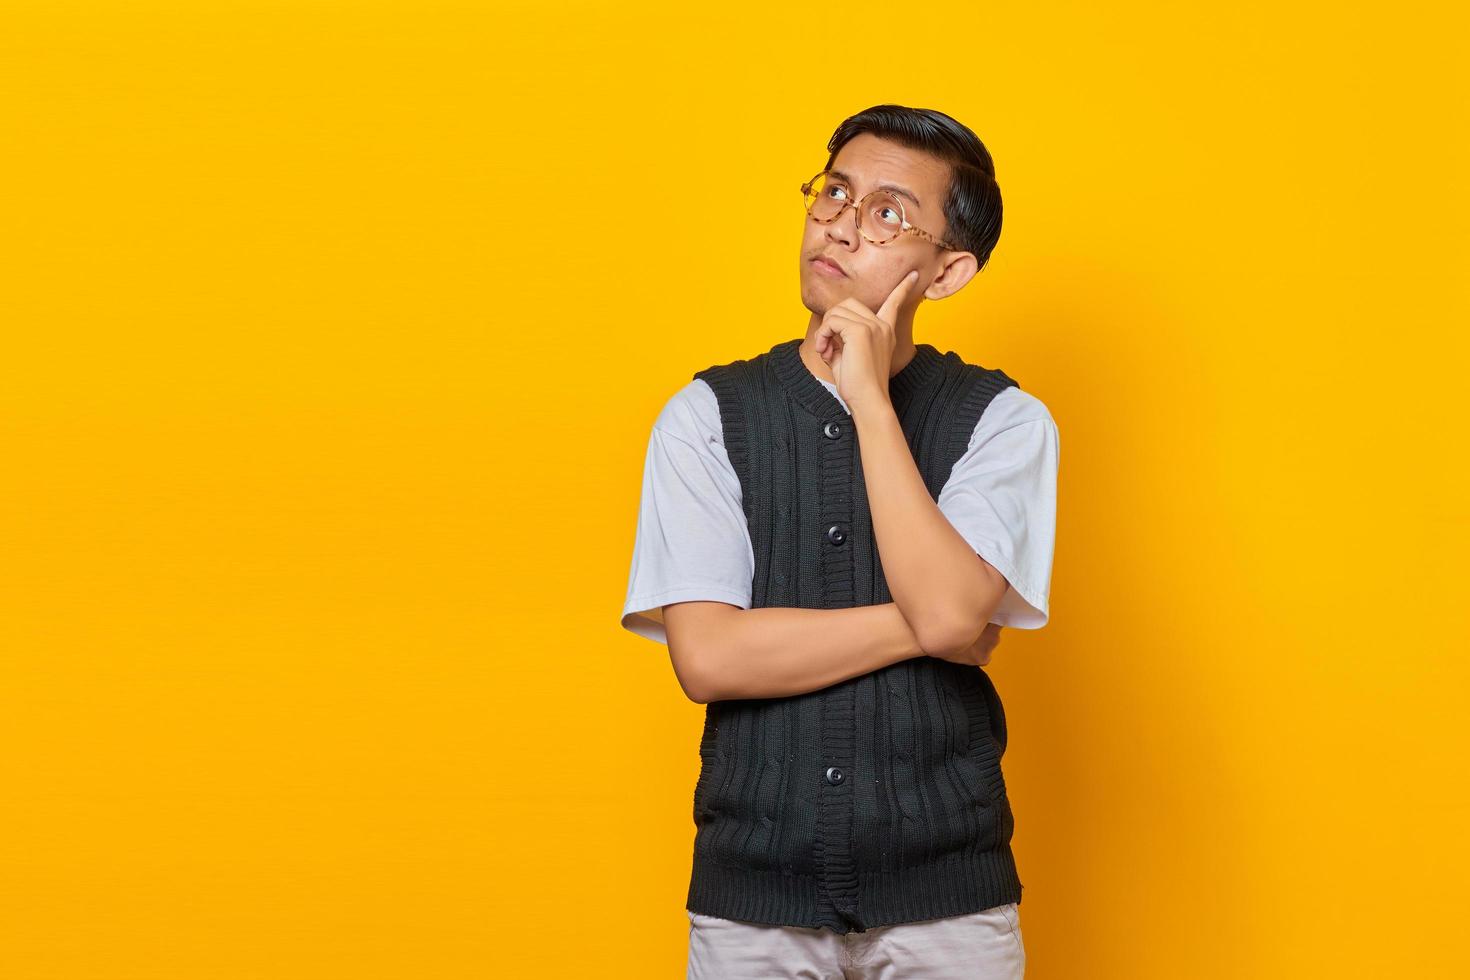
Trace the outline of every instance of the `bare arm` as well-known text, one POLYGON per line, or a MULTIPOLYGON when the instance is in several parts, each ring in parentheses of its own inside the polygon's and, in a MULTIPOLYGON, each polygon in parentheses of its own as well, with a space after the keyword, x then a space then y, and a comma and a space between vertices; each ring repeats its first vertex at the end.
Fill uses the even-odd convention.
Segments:
POLYGON ((924 653, 911 629, 895 603, 836 609, 765 607, 746 609, 717 601, 692 601, 665 605, 663 613, 671 659, 681 686, 691 700, 701 703, 719 700, 789 696, 819 689, 924 653))
POLYGON ((931 498, 890 399, 896 324, 913 316, 910 295, 923 273, 910 269, 892 289, 876 313, 854 297, 847 297, 826 310, 813 340, 814 349, 832 369, 837 385, 853 416, 877 545, 889 591, 927 654, 944 659, 955 659, 976 644, 1009 588, 1001 573, 976 553, 931 498))
POLYGON ((874 530, 888 588, 919 637, 925 652, 949 660, 976 643, 1009 587, 1001 573, 979 556, 946 518, 926 489, 892 405, 877 401, 854 411, 874 530))

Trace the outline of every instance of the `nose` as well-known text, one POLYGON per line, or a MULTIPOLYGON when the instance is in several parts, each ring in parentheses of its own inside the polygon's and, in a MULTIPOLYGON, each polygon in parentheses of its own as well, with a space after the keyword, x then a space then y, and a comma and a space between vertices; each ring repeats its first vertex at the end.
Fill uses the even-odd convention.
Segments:
POLYGON ((825 237, 830 241, 850 249, 858 234, 856 224, 856 208, 849 206, 835 219, 825 226, 825 237))

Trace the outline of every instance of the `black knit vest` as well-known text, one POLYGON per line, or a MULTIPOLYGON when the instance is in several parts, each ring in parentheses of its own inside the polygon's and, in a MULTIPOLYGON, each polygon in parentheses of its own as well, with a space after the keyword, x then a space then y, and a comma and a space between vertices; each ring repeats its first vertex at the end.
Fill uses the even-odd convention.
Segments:
MULTIPOLYGON (((919 655, 813 692, 787 697, 724 700, 707 703, 693 811, 696 830, 687 908, 697 913, 755 923, 826 928, 840 934, 891 924, 971 913, 1020 899, 1022 890, 1010 844, 1014 824, 1000 762, 1006 743, 1005 717, 997 691, 983 669, 919 655)), ((778 343, 764 354, 697 371, 717 395, 725 447, 739 480, 754 555, 753 606, 834 609, 892 602, 877 550, 854 424, 840 403, 802 362, 798 338, 778 343)), ((995 394, 1016 383, 1002 371, 965 363, 959 356, 919 342, 914 358, 890 380, 890 398, 930 496, 936 498, 995 394)))

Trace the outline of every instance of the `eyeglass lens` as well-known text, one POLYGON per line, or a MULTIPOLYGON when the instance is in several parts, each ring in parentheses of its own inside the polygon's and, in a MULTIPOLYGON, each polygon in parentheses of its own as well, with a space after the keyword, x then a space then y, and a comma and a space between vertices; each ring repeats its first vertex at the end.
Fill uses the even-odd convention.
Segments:
POLYGON ((894 195, 885 191, 873 191, 859 202, 852 201, 852 192, 845 182, 826 174, 821 174, 812 180, 804 196, 807 208, 814 219, 826 223, 836 218, 846 204, 860 204, 859 229, 870 240, 881 244, 896 238, 902 230, 903 218, 902 205, 894 195))

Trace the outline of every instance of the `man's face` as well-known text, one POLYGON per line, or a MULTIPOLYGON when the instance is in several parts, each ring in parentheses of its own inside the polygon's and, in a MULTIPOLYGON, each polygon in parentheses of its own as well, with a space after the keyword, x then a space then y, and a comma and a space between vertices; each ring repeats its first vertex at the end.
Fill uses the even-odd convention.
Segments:
MULTIPOLYGON (((818 316, 849 295, 875 312, 906 273, 917 268, 921 276, 910 295, 915 298, 924 292, 941 268, 940 258, 948 252, 907 232, 883 246, 870 243, 857 231, 855 207, 847 207, 837 219, 824 225, 805 214, 801 251, 800 274, 803 306, 818 316), (847 275, 833 275, 813 262, 820 255, 837 263, 847 275)), ((829 169, 845 175, 853 202, 884 184, 903 203, 905 217, 911 225, 944 239, 947 231, 941 204, 950 180, 948 163, 865 132, 845 143, 829 169)))

